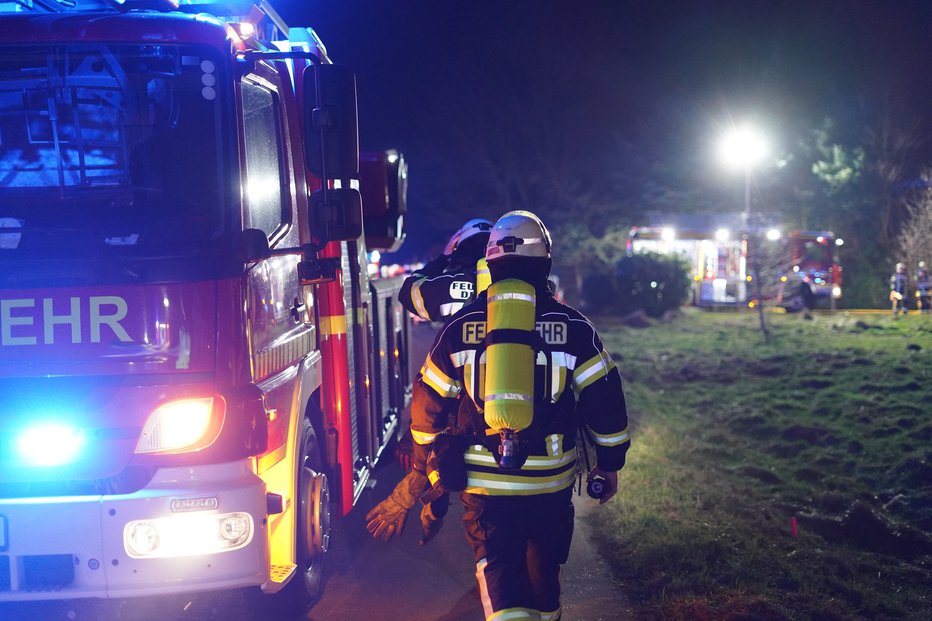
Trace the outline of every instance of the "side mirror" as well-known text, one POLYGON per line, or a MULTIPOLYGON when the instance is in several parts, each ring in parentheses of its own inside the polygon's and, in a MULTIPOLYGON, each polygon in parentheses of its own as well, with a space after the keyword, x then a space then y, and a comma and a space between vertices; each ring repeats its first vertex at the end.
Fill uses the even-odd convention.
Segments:
POLYGON ((407 179, 407 165, 402 154, 394 150, 363 153, 360 158, 360 189, 363 199, 364 228, 367 248, 371 250, 375 249, 385 252, 396 252, 406 237, 405 226, 407 179))
POLYGON ((355 179, 359 174, 359 149, 355 75, 348 67, 336 65, 313 65, 306 67, 303 77, 304 92, 305 148, 308 168, 326 184, 328 179, 355 179))
POLYGON ((242 231, 239 240, 241 255, 245 263, 251 263, 263 260, 273 256, 266 235, 261 229, 250 228, 242 231))
POLYGON ((335 241, 348 241, 357 239, 362 233, 363 228, 361 195, 358 190, 350 188, 338 188, 338 189, 318 190, 311 194, 309 209, 309 228, 316 235, 321 235, 323 239, 314 239, 319 244, 335 241))

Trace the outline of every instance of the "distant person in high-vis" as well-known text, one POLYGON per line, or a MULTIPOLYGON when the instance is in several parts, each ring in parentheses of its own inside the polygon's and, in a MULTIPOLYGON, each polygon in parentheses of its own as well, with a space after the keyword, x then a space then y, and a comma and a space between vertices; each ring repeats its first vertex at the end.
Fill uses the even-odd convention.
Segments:
POLYGON ((925 261, 919 261, 915 274, 916 280, 916 286, 917 308, 923 313, 930 313, 930 302, 932 302, 932 278, 930 278, 930 274, 925 261))
POLYGON ((905 315, 907 311, 906 300, 907 296, 908 278, 906 267, 903 263, 897 263, 894 274, 890 277, 890 299, 892 306, 893 317, 897 317, 901 311, 905 315))
POLYGON ((426 321, 443 322, 475 299, 476 295, 488 285, 488 273, 484 260, 485 247, 492 225, 490 221, 482 219, 474 219, 467 222, 451 236, 442 254, 429 262, 406 279, 399 293, 399 301, 409 312, 426 321))
MULTIPOLYGON (((543 223, 529 211, 513 211, 502 216, 491 230, 486 253, 492 284, 477 300, 457 313, 440 332, 423 367, 412 407, 411 429, 415 440, 414 469, 387 499, 368 514, 370 533, 388 541, 404 523, 398 517, 420 497, 422 502, 435 496, 432 492, 457 478, 455 464, 462 470, 462 498, 467 539, 473 549, 480 594, 486 621, 561 619, 559 571, 568 558, 574 523, 572 495, 577 469, 577 433, 581 430, 595 441, 596 464, 588 476, 603 480, 602 505, 615 495, 630 440, 621 376, 587 317, 554 299, 547 282, 551 266, 551 238, 543 223), (465 440, 445 465, 439 446, 451 446, 448 419, 456 419, 456 433, 465 440)), ((432 536, 429 504, 422 509, 423 543, 432 536)))

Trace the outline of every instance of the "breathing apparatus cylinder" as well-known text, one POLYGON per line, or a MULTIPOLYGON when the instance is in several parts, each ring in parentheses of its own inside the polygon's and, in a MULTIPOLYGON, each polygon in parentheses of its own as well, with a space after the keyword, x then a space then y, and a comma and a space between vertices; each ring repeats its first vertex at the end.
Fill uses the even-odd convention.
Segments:
POLYGON ((507 279, 489 285, 488 294, 488 324, 487 329, 484 398, 484 418, 487 425, 501 434, 500 467, 508 469, 519 467, 517 432, 529 427, 533 420, 534 375, 536 356, 534 346, 536 297, 534 287, 528 283, 517 279, 507 279))
POLYGON ((484 257, 477 261, 476 270, 477 270, 476 283, 476 294, 477 296, 491 285, 491 278, 488 263, 484 257))

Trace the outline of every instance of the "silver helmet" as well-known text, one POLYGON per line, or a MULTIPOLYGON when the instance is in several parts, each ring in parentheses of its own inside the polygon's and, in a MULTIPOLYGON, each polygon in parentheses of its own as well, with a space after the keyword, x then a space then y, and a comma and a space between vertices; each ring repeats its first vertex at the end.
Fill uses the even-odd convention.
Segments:
POLYGON ((486 260, 490 263, 509 256, 550 259, 552 243, 550 235, 545 225, 536 215, 528 211, 517 210, 506 213, 498 219, 492 228, 486 250, 486 260))

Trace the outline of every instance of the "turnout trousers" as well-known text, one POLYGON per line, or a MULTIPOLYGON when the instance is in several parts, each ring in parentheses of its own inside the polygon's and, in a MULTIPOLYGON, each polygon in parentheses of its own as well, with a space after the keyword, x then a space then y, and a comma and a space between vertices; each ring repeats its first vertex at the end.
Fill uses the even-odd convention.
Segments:
POLYGON ((480 596, 487 621, 555 621, 561 618, 560 593, 560 569, 568 558, 574 525, 574 510, 571 487, 554 493, 522 496, 496 496, 461 493, 461 499, 465 508, 463 519, 468 540, 474 552, 480 596))

